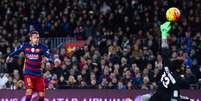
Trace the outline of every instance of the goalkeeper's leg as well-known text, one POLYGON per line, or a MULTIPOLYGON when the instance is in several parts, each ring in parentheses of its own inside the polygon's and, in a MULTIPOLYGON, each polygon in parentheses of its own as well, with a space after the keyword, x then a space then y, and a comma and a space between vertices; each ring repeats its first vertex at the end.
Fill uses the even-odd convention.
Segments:
POLYGON ((193 101, 191 99, 187 98, 179 98, 175 99, 171 99, 171 101, 193 101))
POLYGON ((172 95, 171 101, 191 101, 191 99, 185 96, 181 96, 179 90, 174 90, 173 93, 173 97, 172 95))
POLYGON ((156 92, 147 100, 150 101, 170 101, 171 98, 169 94, 165 92, 156 92))

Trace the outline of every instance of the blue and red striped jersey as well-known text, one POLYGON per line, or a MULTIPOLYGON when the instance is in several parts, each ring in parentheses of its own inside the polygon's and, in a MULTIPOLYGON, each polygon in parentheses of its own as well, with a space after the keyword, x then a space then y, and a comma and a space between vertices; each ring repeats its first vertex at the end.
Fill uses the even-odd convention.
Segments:
POLYGON ((52 59, 50 53, 49 55, 49 51, 47 47, 41 44, 35 45, 33 45, 29 43, 25 43, 23 44, 18 48, 14 50, 16 51, 14 51, 9 54, 10 57, 14 57, 18 55, 20 52, 24 52, 25 59, 24 64, 23 71, 24 75, 40 76, 44 75, 43 74, 41 66, 42 62, 42 58, 43 56, 47 57, 49 62, 52 62, 52 59))

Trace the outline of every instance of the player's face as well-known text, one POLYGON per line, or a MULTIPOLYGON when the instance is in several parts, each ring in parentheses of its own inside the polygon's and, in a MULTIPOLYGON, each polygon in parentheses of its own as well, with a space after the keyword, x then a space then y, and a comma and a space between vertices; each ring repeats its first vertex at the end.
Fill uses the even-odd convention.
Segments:
POLYGON ((33 45, 37 45, 39 42, 39 34, 32 34, 32 36, 30 38, 31 42, 33 45))

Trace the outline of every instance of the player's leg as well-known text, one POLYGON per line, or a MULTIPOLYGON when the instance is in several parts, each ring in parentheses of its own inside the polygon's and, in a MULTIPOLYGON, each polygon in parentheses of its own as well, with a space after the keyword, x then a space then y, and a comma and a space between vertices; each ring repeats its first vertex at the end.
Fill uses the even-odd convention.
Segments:
POLYGON ((160 101, 161 99, 159 97, 158 93, 153 94, 151 97, 150 97, 148 101, 160 101))
POLYGON ((45 92, 39 91, 41 92, 38 92, 39 99, 37 100, 40 101, 44 101, 44 98, 45 92))
POLYGON ((171 99, 170 95, 168 93, 162 92, 155 92, 150 98, 148 101, 170 101, 171 99))
POLYGON ((25 83, 26 91, 25 96, 26 94, 26 100, 24 101, 31 101, 33 90, 33 82, 32 78, 28 75, 25 75, 24 79, 25 83))
POLYGON ((147 101, 163 101, 163 98, 161 97, 165 97, 162 93, 156 92, 149 98, 149 100, 147 101))
POLYGON ((38 101, 44 101, 45 91, 45 85, 43 77, 37 77, 35 81, 36 81, 35 84, 35 88, 38 94, 38 101))
MULTIPOLYGON (((177 86, 175 86, 172 88, 171 101, 191 101, 191 99, 185 96, 182 96, 180 93, 180 91, 177 86)), ((175 67, 177 66, 172 66, 175 67)), ((173 64, 174 64, 174 63, 173 62, 173 64)))
POLYGON ((191 101, 191 99, 185 96, 181 96, 180 94, 179 99, 178 97, 176 101, 191 101))
POLYGON ((26 100, 24 101, 31 101, 32 95, 32 89, 26 89, 26 95, 25 93, 26 97, 26 100))
POLYGON ((193 100, 187 99, 171 99, 171 101, 191 101, 193 100))

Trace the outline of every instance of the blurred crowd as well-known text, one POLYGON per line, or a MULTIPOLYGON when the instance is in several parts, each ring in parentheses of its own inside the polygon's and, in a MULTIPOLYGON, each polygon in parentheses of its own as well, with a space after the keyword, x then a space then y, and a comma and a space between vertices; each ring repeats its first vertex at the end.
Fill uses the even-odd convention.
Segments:
POLYGON ((21 54, 13 63, 5 64, 5 57, 13 50, 23 42, 27 40, 27 35, 29 31, 36 30, 40 32, 40 36, 45 38, 56 37, 73 37, 79 40, 85 40, 85 44, 83 48, 76 47, 70 55, 67 53, 65 48, 55 49, 50 49, 54 59, 54 63, 50 69, 43 65, 44 71, 44 76, 47 89, 83 88, 104 89, 126 89, 130 90, 135 89, 151 90, 157 88, 157 75, 163 67, 160 51, 160 24, 166 22, 165 13, 168 8, 173 6, 178 7, 181 11, 182 16, 180 20, 173 25, 170 37, 168 39, 171 51, 171 56, 167 57, 172 61, 178 59, 180 59, 184 61, 183 65, 175 71, 183 87, 187 89, 201 88, 201 63, 199 62, 201 59, 201 31, 200 27, 201 21, 201 2, 198 0, 147 0, 64 0, 18 0, 14 1, 10 0, 1 0, 0 3, 0 89, 24 89, 24 85, 22 73, 23 59, 21 54))

